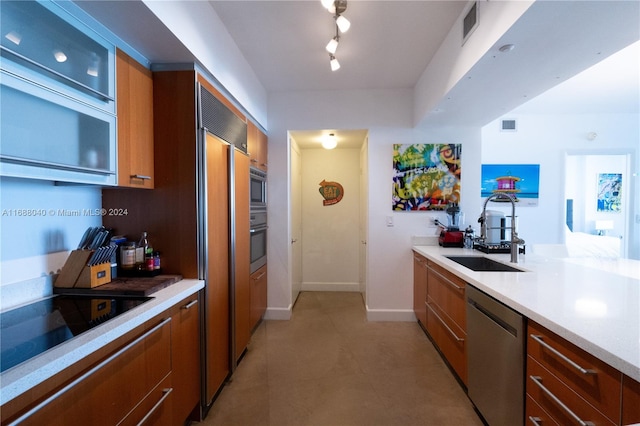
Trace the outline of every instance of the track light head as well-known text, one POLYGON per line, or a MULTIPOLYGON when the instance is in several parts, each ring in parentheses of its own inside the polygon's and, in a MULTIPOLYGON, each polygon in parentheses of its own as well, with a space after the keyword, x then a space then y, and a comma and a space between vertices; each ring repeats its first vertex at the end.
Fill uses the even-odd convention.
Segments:
POLYGON ((330 62, 331 70, 333 71, 337 71, 340 67, 340 65, 338 61, 334 55, 332 54, 330 54, 330 62))

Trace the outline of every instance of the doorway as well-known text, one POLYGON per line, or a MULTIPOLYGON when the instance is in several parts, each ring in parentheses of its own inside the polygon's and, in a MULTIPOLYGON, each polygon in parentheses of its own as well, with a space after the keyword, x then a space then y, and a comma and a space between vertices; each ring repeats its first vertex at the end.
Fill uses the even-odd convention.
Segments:
POLYGON ((315 131, 289 131, 290 148, 291 210, 291 266, 292 300, 294 304, 301 291, 331 291, 364 292, 366 288, 366 222, 367 212, 366 191, 367 185, 366 164, 367 130, 319 130, 315 131), (338 144, 334 149, 323 149, 321 143, 331 133, 338 144))
POLYGON ((566 157, 565 178, 565 190, 566 218, 565 222, 570 231, 591 234, 603 235, 620 238, 620 257, 628 258, 632 240, 630 230, 630 213, 634 202, 631 183, 631 155, 627 153, 590 153, 568 153, 566 157), (599 187, 603 185, 599 179, 621 179, 615 195, 618 198, 611 207, 602 207, 598 201, 603 196, 598 194, 599 187))

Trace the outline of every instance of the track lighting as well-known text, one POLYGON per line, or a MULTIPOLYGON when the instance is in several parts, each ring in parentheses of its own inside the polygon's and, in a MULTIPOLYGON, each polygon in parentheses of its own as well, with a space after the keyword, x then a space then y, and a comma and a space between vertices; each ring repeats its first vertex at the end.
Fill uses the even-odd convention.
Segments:
POLYGON ((339 36, 336 36, 330 40, 326 47, 327 52, 328 52, 333 55, 335 54, 339 43, 339 36))
POLYGON ((347 5, 347 0, 320 0, 323 7, 324 7, 332 14, 335 21, 336 31, 335 37, 330 40, 325 47, 326 51, 329 53, 331 70, 336 72, 341 66, 335 56, 340 40, 340 33, 344 33, 349 30, 352 23, 341 14, 346 11, 347 5))
POLYGON ((334 55, 330 54, 330 62, 331 70, 333 71, 337 71, 340 67, 340 65, 338 61, 334 55))
POLYGON ((344 33, 348 31, 351 25, 350 21, 340 14, 336 19, 336 23, 340 31, 340 32, 344 33))

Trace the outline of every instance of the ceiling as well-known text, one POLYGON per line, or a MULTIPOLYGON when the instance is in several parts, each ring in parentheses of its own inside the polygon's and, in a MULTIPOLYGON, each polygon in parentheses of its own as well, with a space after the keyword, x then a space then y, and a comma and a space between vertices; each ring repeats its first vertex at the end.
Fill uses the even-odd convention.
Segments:
MULTIPOLYGON (((517 108, 526 113, 547 112, 638 112, 640 73, 638 69, 640 61, 637 45, 616 56, 611 55, 640 39, 640 1, 616 2, 616 8, 606 1, 537 1, 526 12, 418 124, 465 125, 481 126, 517 108), (512 51, 502 53, 497 49, 508 42, 516 45, 512 51), (611 56, 611 66, 604 62, 596 69, 580 73, 611 56)), ((468 6, 468 2, 453 0, 350 0, 344 14, 352 23, 348 32, 342 35, 336 55, 342 66, 337 72, 331 72, 325 45, 336 33, 333 18, 320 4, 320 0, 208 0, 267 92, 363 89, 412 89, 455 22, 468 6)), ((76 2, 83 8, 152 62, 188 62, 196 59, 159 21, 140 0, 114 2, 96 0, 76 2)), ((322 132, 298 133, 296 139, 304 147, 307 135, 311 144, 322 132)), ((361 135, 357 130, 344 135, 345 142, 361 135)), ((342 129, 333 129, 339 139, 342 129)))

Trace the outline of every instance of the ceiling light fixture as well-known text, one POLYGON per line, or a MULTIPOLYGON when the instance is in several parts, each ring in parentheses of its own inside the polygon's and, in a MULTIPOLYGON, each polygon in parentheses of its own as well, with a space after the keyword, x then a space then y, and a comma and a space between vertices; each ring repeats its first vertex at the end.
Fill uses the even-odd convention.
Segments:
POLYGON ((59 49, 54 49, 53 51, 53 55, 57 62, 62 63, 66 61, 67 59, 67 57, 65 53, 59 49))
POLYGON ((334 55, 330 54, 329 56, 330 58, 330 62, 331 70, 333 71, 337 71, 340 67, 340 65, 338 61, 334 55))
POLYGON ((322 141, 322 147, 329 150, 334 149, 337 145, 337 140, 334 133, 330 133, 330 134, 325 136, 322 141))
POLYGON ((16 31, 11 31, 5 35, 5 38, 17 45, 20 45, 22 39, 22 35, 18 32, 16 31))
POLYGON ((329 53, 331 70, 336 72, 341 66, 335 56, 340 40, 340 33, 344 33, 349 30, 351 25, 350 21, 341 15, 346 11, 347 5, 347 0, 320 0, 323 7, 327 9, 332 14, 335 21, 335 36, 329 41, 325 47, 326 51, 329 53))
POLYGON ((506 44, 499 47, 499 51, 505 53, 503 52, 508 52, 514 49, 515 47, 515 45, 513 44, 506 44))

